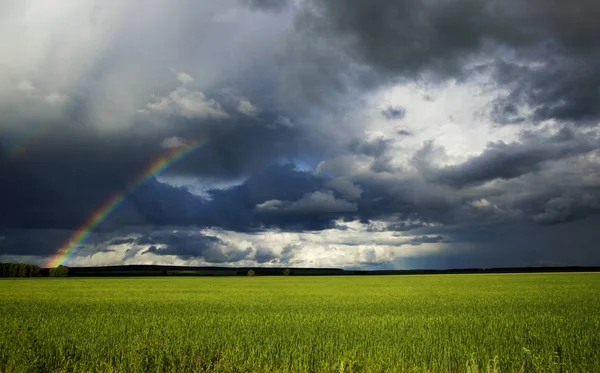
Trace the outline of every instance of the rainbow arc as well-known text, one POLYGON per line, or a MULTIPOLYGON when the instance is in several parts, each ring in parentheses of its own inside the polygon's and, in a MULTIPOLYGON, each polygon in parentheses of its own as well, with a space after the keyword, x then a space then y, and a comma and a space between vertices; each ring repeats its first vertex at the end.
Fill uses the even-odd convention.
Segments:
POLYGON ((186 143, 182 146, 174 149, 168 153, 160 157, 146 167, 122 192, 113 194, 91 214, 84 224, 79 227, 74 233, 45 264, 45 267, 55 267, 66 263, 69 259, 91 234, 97 226, 107 219, 110 215, 122 205, 129 195, 149 180, 159 175, 171 166, 179 161, 191 153, 205 146, 209 141, 195 141, 186 143))

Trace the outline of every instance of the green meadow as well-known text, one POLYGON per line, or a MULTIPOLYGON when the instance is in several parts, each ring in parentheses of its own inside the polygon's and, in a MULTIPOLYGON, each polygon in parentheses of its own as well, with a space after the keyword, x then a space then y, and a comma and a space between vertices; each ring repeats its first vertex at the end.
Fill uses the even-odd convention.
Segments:
POLYGON ((532 274, 330 277, 253 277, 61 278, 0 279, 0 372, 403 372, 600 372, 600 273, 532 274))

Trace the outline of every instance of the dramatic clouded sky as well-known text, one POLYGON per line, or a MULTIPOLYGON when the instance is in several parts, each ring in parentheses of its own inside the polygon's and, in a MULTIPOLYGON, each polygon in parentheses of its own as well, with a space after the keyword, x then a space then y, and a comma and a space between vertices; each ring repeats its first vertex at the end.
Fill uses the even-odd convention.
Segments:
POLYGON ((126 190, 145 169, 164 154, 193 140, 207 143, 134 191, 72 254, 69 265, 149 264, 303 266, 385 269, 561 265, 600 265, 600 22, 600 4, 595 0, 370 0, 289 0, 149 1, 42 0, 0 1, 0 261, 46 262, 111 197, 126 190))

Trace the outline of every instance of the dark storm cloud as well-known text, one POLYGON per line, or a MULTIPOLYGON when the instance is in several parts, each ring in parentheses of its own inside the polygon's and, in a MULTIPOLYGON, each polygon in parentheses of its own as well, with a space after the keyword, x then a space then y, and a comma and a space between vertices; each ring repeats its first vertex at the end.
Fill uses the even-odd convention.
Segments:
MULTIPOLYGON (((124 202, 95 230, 112 231, 125 226, 156 226, 179 225, 212 226, 245 231, 265 226, 288 227, 295 229, 321 229, 329 224, 333 216, 324 217, 301 208, 303 196, 323 189, 325 181, 308 173, 295 170, 293 164, 268 166, 261 171, 253 171, 242 184, 225 190, 208 190, 209 200, 193 195, 184 188, 176 187, 151 179, 126 196, 124 202), (299 201, 298 208, 305 213, 281 217, 257 213, 256 206, 270 200, 299 201)), ((17 162, 2 163, 1 168, 4 176, 0 181, 0 202, 4 213, 0 218, 1 226, 22 229, 49 228, 64 229, 75 229, 87 221, 89 216, 110 197, 125 190, 132 181, 132 175, 138 175, 155 156, 145 144, 139 145, 134 157, 127 158, 132 146, 111 145, 106 149, 86 143, 77 143, 77 158, 68 153, 75 150, 66 147, 17 162)), ((189 174, 193 166, 184 165, 174 171, 189 174)), ((199 152, 196 156, 206 160, 206 153, 199 152)), ((334 202, 352 206, 346 202, 333 198, 334 202)), ((187 158, 186 162, 198 162, 187 158)))
POLYGON ((197 169, 204 167, 210 172, 237 175, 250 171, 256 171, 262 169, 278 157, 292 157, 298 155, 298 148, 302 145, 297 139, 300 135, 285 127, 270 128, 262 126, 257 128, 247 127, 241 125, 239 130, 233 131, 226 135, 217 137, 211 141, 205 152, 204 158, 209 159, 206 165, 189 163, 197 169))
MULTIPOLYGON (((143 122, 137 122, 130 131, 113 134, 100 132, 91 128, 74 126, 75 119, 71 118, 65 124, 57 126, 27 150, 26 156, 10 158, 6 157, 7 143, 0 148, 0 207, 4 213, 0 217, 0 226, 27 228, 60 228, 73 229, 82 224, 92 212, 111 196, 124 191, 154 162, 169 151, 161 146, 165 139, 176 137, 186 140, 197 139, 206 142, 204 146, 167 170, 166 175, 173 174, 201 177, 234 177, 259 172, 279 157, 291 157, 295 156, 297 134, 294 129, 286 126, 267 128, 264 123, 271 123, 277 115, 267 112, 258 118, 234 117, 225 120, 207 120, 174 118, 169 128, 142 128, 143 122)), ((151 218, 150 224, 186 223, 200 202, 185 191, 181 191, 150 181, 131 196, 120 210, 114 225, 144 223, 140 215, 151 218), (187 207, 173 207, 168 205, 174 198, 187 207)))
POLYGON ((303 16, 309 19, 303 24, 320 28, 337 36, 347 35, 348 41, 347 47, 352 49, 358 58, 379 69, 395 74, 413 74, 429 70, 448 74, 460 72, 462 68, 461 64, 470 56, 483 52, 489 52, 490 43, 519 50, 528 50, 553 40, 560 46, 573 52, 599 45, 596 36, 600 30, 595 20, 600 11, 600 6, 594 0, 579 0, 573 3, 537 0, 515 1, 493 1, 461 0, 450 2, 423 2, 378 0, 369 2, 334 0, 314 0, 303 16))
POLYGON ((541 224, 552 225, 558 224, 581 219, 600 211, 600 188, 595 188, 595 190, 579 190, 575 193, 565 192, 560 195, 549 198, 544 202, 543 206, 533 217, 534 221, 541 224))
MULTIPOLYGON (((340 208, 338 199, 330 193, 322 192, 326 180, 307 172, 296 171, 291 163, 282 165, 274 165, 249 177, 244 183, 226 190, 216 190, 210 191, 211 201, 205 205, 204 212, 211 218, 207 221, 207 225, 213 225, 235 230, 256 229, 260 227, 280 227, 292 230, 301 230, 322 229, 329 226, 340 208), (335 206, 335 211, 325 211, 321 208, 310 209, 314 206, 315 199, 325 201, 327 208, 335 206), (290 209, 289 213, 272 213, 282 209, 290 209)), ((342 207, 350 209, 346 202, 342 207)))
POLYGON ((268 249, 262 248, 258 248, 255 255, 255 259, 257 263, 261 264, 274 261, 279 258, 278 257, 278 256, 268 249))
POLYGON ((331 191, 326 192, 322 191, 316 191, 316 192, 305 194, 301 199, 294 201, 269 200, 257 205, 258 212, 264 214, 280 214, 317 216, 327 214, 339 214, 343 213, 356 212, 357 208, 356 204, 341 199, 337 199, 331 191))
POLYGON ((288 0, 241 0, 241 3, 246 6, 253 10, 279 11, 283 10, 288 4, 288 0))
MULTIPOLYGON (((15 255, 48 256, 56 254, 58 250, 68 243, 75 231, 64 229, 31 229, 9 228, 7 229, 0 229, 0 254, 15 255)), ((85 256, 89 256, 96 252, 116 252, 110 245, 123 245, 128 246, 135 243, 135 239, 131 238, 120 238, 124 235, 118 231, 111 232, 95 231, 85 240, 85 244, 89 246, 77 249, 77 253, 85 256)), ((126 231, 128 227, 123 227, 126 231)))
POLYGON ((406 129, 399 129, 396 131, 399 135, 404 136, 412 136, 412 132, 406 129))
MULTIPOLYGON (((598 186, 600 174, 595 155, 600 146, 597 133, 590 130, 564 128, 550 135, 544 130, 522 132, 519 140, 511 143, 498 142, 490 143, 482 153, 456 165, 438 168, 435 164, 439 160, 443 161, 447 156, 444 149, 433 142, 425 142, 422 148, 414 153, 412 163, 420 173, 416 174, 391 167, 385 172, 380 172, 372 166, 367 171, 364 167, 359 173, 349 169, 340 168, 335 161, 326 161, 319 167, 323 171, 336 170, 344 182, 357 187, 360 191, 356 214, 349 215, 368 224, 370 219, 387 221, 387 226, 369 226, 368 231, 414 231, 429 225, 474 224, 522 219, 542 225, 557 224, 588 217, 600 212, 600 190, 598 186)), ((388 153, 383 153, 379 159, 373 161, 373 166, 380 159, 386 159, 388 153)))
MULTIPOLYGON (((525 177, 521 180, 515 180, 507 183, 504 187, 506 191, 504 195, 496 197, 498 203, 511 209, 521 211, 524 215, 534 222, 541 225, 554 225, 577 220, 596 215, 600 212, 600 188, 597 183, 587 183, 583 180, 590 179, 594 180, 600 175, 600 171, 596 165, 565 171, 551 170, 543 172, 539 180, 535 181, 525 177), (527 190, 526 194, 522 190, 527 190)), ((562 166, 567 168, 568 164, 562 166)))
POLYGON ((437 234, 437 236, 422 236, 411 239, 406 242, 406 244, 414 246, 418 246, 422 244, 429 243, 436 243, 440 242, 445 238, 437 234))
POLYGON ((476 70, 471 69, 470 63, 480 60, 495 60, 489 66, 496 71, 497 82, 512 91, 509 95, 498 100, 492 114, 497 121, 505 123, 522 123, 526 118, 518 112, 525 105, 533 110, 532 120, 558 119, 590 125, 598 122, 600 112, 596 103, 600 97, 597 87, 600 80, 600 73, 596 67, 600 61, 600 27, 597 20, 600 15, 600 4, 593 0, 579 0, 572 2, 533 0, 494 0, 490 1, 462 0, 449 2, 427 1, 400 1, 378 0, 374 1, 312 0, 301 12, 296 22, 298 30, 319 39, 327 40, 329 53, 313 45, 305 50, 306 58, 310 60, 311 52, 316 65, 323 62, 323 55, 328 56, 326 65, 332 67, 319 76, 337 83, 329 86, 346 89, 349 80, 364 87, 388 84, 390 80, 442 80, 449 78, 468 79, 476 70), (344 57, 365 68, 358 69, 350 63, 336 60, 335 55, 344 57))
POLYGON ((374 157, 379 157, 383 154, 388 150, 391 143, 391 139, 377 138, 372 140, 362 139, 356 139, 352 140, 349 146, 349 150, 353 153, 366 155, 374 157))
POLYGON ((381 111, 381 113, 386 119, 391 120, 401 120, 405 118, 406 114, 406 110, 404 107, 400 106, 390 106, 385 109, 381 111))
POLYGON ((73 229, 84 223, 89 215, 110 197, 127 189, 152 162, 166 151, 160 148, 159 140, 130 137, 107 139, 100 141, 89 134, 62 135, 62 139, 47 137, 45 142, 30 151, 28 155, 20 159, 5 159, 0 165, 1 173, 6 176, 0 180, 0 205, 5 213, 0 218, 0 225, 27 228, 58 228, 73 229))
POLYGON ((331 1, 317 0, 310 2, 300 17, 299 25, 327 38, 355 60, 367 65, 386 76, 399 78, 415 76, 423 72, 433 72, 442 76, 460 75, 463 63, 473 54, 478 53, 488 39, 505 43, 524 43, 531 38, 524 29, 526 25, 512 24, 512 19, 503 16, 508 12, 494 9, 498 2, 486 2, 467 0, 448 2, 426 2, 377 0, 368 2, 335 0, 331 1), (510 23, 513 27, 507 27, 510 23))
POLYGON ((15 255, 49 255, 55 253, 58 248, 69 238, 72 232, 65 230, 41 229, 0 229, 0 254, 15 255))
POLYGON ((226 263, 237 262, 245 258, 253 252, 252 248, 247 248, 243 250, 228 250, 224 242, 217 237, 204 235, 198 232, 182 231, 177 231, 171 232, 163 231, 151 233, 150 237, 142 238, 144 242, 152 241, 156 243, 143 252, 141 255, 151 253, 157 255, 166 255, 175 256, 181 259, 187 260, 194 259, 203 259, 207 262, 212 263, 226 263))
MULTIPOLYGON (((8 161, 1 164, 2 174, 8 177, 0 179, 0 205, 5 213, 0 218, 0 225, 27 228, 73 228, 82 223, 95 208, 117 190, 122 190, 127 182, 125 176, 130 165, 123 164, 120 169, 122 173, 109 171, 101 166, 99 159, 84 159, 85 154, 82 150, 79 157, 64 153, 64 162, 53 162, 52 157, 29 158, 25 161, 13 162, 8 161)), ((62 154, 53 160, 63 158, 62 154)))
MULTIPOLYGON (((403 220, 395 222, 388 224, 384 227, 378 227, 371 225, 373 224, 368 224, 367 231, 372 232, 392 231, 401 232, 413 230, 420 228, 424 226, 424 224, 418 220, 414 221, 410 219, 410 216, 403 216, 403 220)), ((418 218, 418 216, 413 216, 413 218, 416 217, 418 218)))
POLYGON ((141 253, 141 255, 143 255, 149 253, 156 253, 158 250, 156 246, 150 246, 150 247, 141 253))
MULTIPOLYGON (((192 175, 223 177, 237 177, 241 174, 262 170, 278 158, 291 158, 298 155, 301 149, 305 149, 309 146, 303 138, 307 135, 301 129, 283 125, 277 125, 283 116, 280 112, 264 110, 255 117, 249 117, 241 114, 227 119, 211 120, 176 117, 170 118, 169 133, 160 133, 155 135, 167 137, 176 136, 186 139, 197 139, 207 143, 202 149, 187 157, 185 161, 171 169, 181 174, 186 172, 192 175)), ((141 120, 137 125, 141 132, 145 125, 141 120)))
POLYGON ((596 255, 597 241, 600 237, 597 227, 600 222, 599 216, 595 216, 588 219, 573 221, 550 228, 518 220, 492 224, 473 224, 466 226, 424 228, 420 233, 431 234, 443 234, 449 241, 446 252, 429 255, 419 258, 403 260, 407 268, 471 268, 529 266, 542 266, 546 265, 563 266, 573 265, 586 266, 600 265, 600 258, 596 255))
POLYGON ((285 246, 282 250, 280 255, 275 260, 275 262, 284 265, 288 264, 293 260, 297 253, 297 252, 301 250, 301 245, 295 244, 290 244, 285 246))
MULTIPOLYGON (((298 216, 280 217, 257 214, 256 206, 270 200, 298 201, 305 195, 319 190, 323 187, 324 181, 308 173, 294 170, 293 164, 271 166, 262 171, 251 174, 246 181, 239 185, 226 190, 214 190, 207 192, 211 197, 207 200, 191 194, 185 189, 150 180, 129 195, 121 206, 98 229, 110 231, 123 226, 156 225, 154 226, 179 225, 216 226, 230 229, 241 230, 255 229, 262 225, 272 226, 317 227, 329 224, 329 218, 322 217, 313 220, 309 210, 298 216)), ((4 214, 1 221, 7 226, 26 228, 48 225, 65 229, 72 229, 82 224, 106 199, 117 191, 124 190, 123 184, 126 179, 99 180, 105 184, 97 185, 97 178, 88 178, 73 184, 71 190, 69 184, 50 185, 52 189, 48 192, 50 181, 43 179, 46 183, 22 184, 31 189, 26 190, 0 182, 5 188, 2 196, 13 196, 3 199, 6 212, 13 208, 10 219, 4 214), (51 198, 40 199, 31 198, 52 192, 57 194, 51 198), (82 185, 88 186, 81 190, 82 185)), ((79 173, 75 170, 74 174, 64 173, 57 176, 62 183, 66 183, 69 177, 75 179, 79 173)), ((107 175, 113 174, 107 171, 107 175)))
POLYGON ((135 240, 134 238, 117 238, 119 239, 115 239, 108 242, 109 245, 117 245, 130 244, 136 241, 135 240))
POLYGON ((460 188, 471 184, 475 184, 497 179, 509 179, 518 177, 524 174, 539 170, 544 162, 562 159, 588 153, 600 149, 600 143, 597 139, 585 137, 581 135, 577 136, 569 129, 563 129, 559 134, 547 139, 534 137, 530 139, 525 138, 524 142, 506 143, 502 142, 490 143, 485 151, 479 155, 471 158, 461 164, 454 166, 449 166, 431 172, 430 178, 437 182, 460 188))
POLYGON ((525 122, 526 118, 520 114, 519 110, 515 103, 510 102, 506 99, 497 99, 494 103, 490 114, 492 118, 496 123, 505 124, 517 124, 525 122))
MULTIPOLYGON (((600 62, 600 50, 596 56, 590 56, 580 60, 571 61, 557 58, 558 62, 551 60, 542 67, 534 68, 512 67, 503 67, 499 68, 498 74, 506 73, 509 68, 516 70, 514 79, 507 84, 512 90, 508 96, 500 97, 494 104, 492 114, 495 120, 501 123, 522 123, 526 118, 519 109, 529 109, 534 112, 527 117, 536 122, 552 119, 574 122, 579 125, 596 125, 600 118, 600 109, 597 104, 600 100, 600 93, 597 88, 600 84, 600 74, 596 67, 600 62)), ((600 43, 595 48, 600 49, 600 43)))

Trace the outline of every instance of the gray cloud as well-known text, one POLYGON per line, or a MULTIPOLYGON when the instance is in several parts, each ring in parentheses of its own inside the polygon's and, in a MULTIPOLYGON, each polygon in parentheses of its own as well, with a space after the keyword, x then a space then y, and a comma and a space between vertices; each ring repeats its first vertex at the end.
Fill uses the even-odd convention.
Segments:
POLYGON ((269 262, 276 261, 279 257, 271 251, 271 250, 263 248, 258 248, 256 251, 254 259, 255 259, 257 263, 261 264, 269 262))
MULTIPOLYGON (((573 56, 566 60, 556 57, 549 57, 551 61, 546 63, 541 67, 531 68, 508 65, 496 67, 498 74, 504 74, 506 80, 512 78, 506 85, 512 90, 509 95, 498 98, 494 104, 492 114, 495 120, 501 123, 510 124, 521 123, 527 119, 536 122, 554 119, 562 121, 567 121, 586 126, 596 125, 600 119, 600 110, 595 104, 600 98, 597 87, 600 83, 600 75, 595 67, 600 60, 600 51, 598 55, 582 60, 577 60, 573 56), (527 109, 533 111, 531 115, 520 112, 527 109)), ((595 49, 600 48, 600 43, 595 49)))
POLYGON ((362 193, 361 189, 349 180, 344 178, 335 178, 329 182, 326 186, 330 189, 338 193, 344 197, 351 200, 355 200, 360 198, 362 193))
POLYGON ((400 106, 390 106, 385 109, 381 111, 381 113, 386 119, 391 120, 401 120, 405 118, 406 114, 406 110, 404 107, 400 106))
POLYGON ((304 215, 307 214, 311 215, 330 214, 335 214, 351 212, 356 212, 357 208, 356 204, 345 201, 346 200, 337 199, 331 191, 317 191, 312 193, 306 194, 300 199, 296 201, 291 201, 269 200, 262 203, 256 206, 259 213, 279 213, 304 215))
POLYGON ((110 245, 117 245, 130 244, 136 241, 134 238, 118 238, 110 241, 109 242, 110 245))
POLYGON ((549 227, 518 221, 494 224, 472 225, 460 227, 430 228, 423 230, 424 234, 435 232, 449 237, 448 250, 443 253, 419 258, 407 259, 404 263, 410 268, 477 268, 554 265, 559 266, 572 265, 591 266, 600 264, 600 258, 593 254, 596 249, 594 245, 599 233, 595 232, 599 220, 597 216, 589 219, 573 221, 549 227))
POLYGON ((227 250, 225 243, 216 237, 204 235, 198 232, 186 231, 181 232, 177 231, 170 232, 164 231, 152 232, 149 237, 141 237, 138 241, 138 245, 142 242, 151 242, 155 243, 141 254, 170 255, 186 260, 193 259, 203 259, 207 262, 212 263, 224 263, 237 262, 245 258, 253 251, 250 247, 244 250, 227 250))
POLYGON ((242 4, 243 4, 254 10, 280 11, 284 9, 288 4, 288 0, 242 0, 242 4))
POLYGON ((336 83, 329 86, 347 89, 348 79, 366 88, 389 83, 390 79, 398 81, 422 80, 441 81, 449 78, 468 79, 477 72, 470 67, 488 59, 499 61, 489 65, 496 70, 496 81, 512 92, 506 97, 500 98, 493 112, 494 119, 504 123, 522 123, 526 117, 518 114, 517 109, 525 105, 533 110, 532 120, 560 119, 590 125, 598 123, 599 113, 594 102, 598 101, 597 83, 600 76, 595 68, 600 60, 600 30, 595 20, 600 14, 600 6, 592 0, 580 0, 574 3, 536 0, 487 1, 461 0, 448 3, 376 0, 368 2, 312 0, 308 2, 297 23, 299 30, 326 40, 330 47, 329 54, 318 48, 309 48, 305 53, 321 63, 324 55, 338 55, 352 60, 355 65, 328 58, 326 65, 331 67, 320 76, 336 83))
POLYGON ((444 239, 442 236, 438 235, 436 236, 422 236, 414 238, 409 240, 406 244, 416 246, 427 243, 436 243, 440 242, 444 239))
POLYGON ((547 139, 532 138, 520 143, 508 143, 500 142, 489 144, 487 148, 481 155, 474 157, 459 165, 453 166, 448 166, 433 172, 431 176, 432 180, 459 188, 469 184, 481 183, 496 179, 508 179, 518 177, 524 174, 539 170, 543 162, 561 159, 588 153, 600 149, 600 142, 596 139, 591 139, 581 136, 575 136, 573 132, 565 128, 557 135, 547 139))
POLYGON ((351 142, 349 147, 351 152, 370 156, 375 157, 379 157, 385 153, 388 149, 391 142, 391 139, 379 138, 373 139, 355 139, 351 142))
POLYGON ((70 237, 70 232, 66 230, 42 229, 0 229, 0 236, 3 237, 0 241, 0 253, 8 255, 49 255, 55 252, 57 248, 61 246, 70 237))

